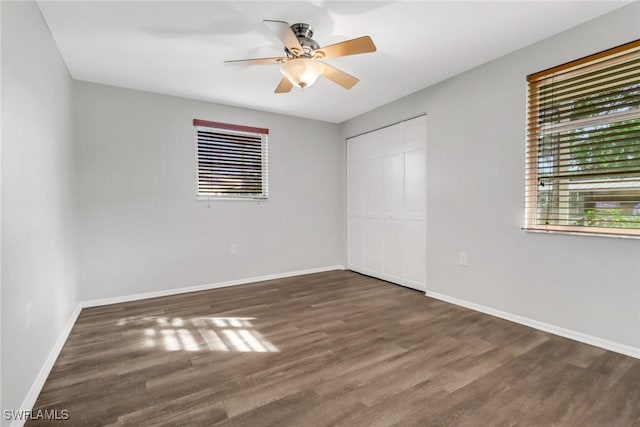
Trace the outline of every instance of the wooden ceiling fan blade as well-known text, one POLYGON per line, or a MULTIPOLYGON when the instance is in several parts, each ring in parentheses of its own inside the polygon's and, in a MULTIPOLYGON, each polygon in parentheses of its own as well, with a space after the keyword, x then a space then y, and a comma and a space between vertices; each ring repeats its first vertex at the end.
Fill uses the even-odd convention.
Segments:
POLYGON ((338 69, 327 64, 323 64, 324 67, 323 76, 327 78, 341 86, 347 89, 351 89, 353 86, 359 82, 359 79, 344 72, 338 69))
POLYGON ((297 56, 303 52, 302 46, 301 46, 299 41, 287 22, 283 21, 271 20, 263 20, 264 24, 280 39, 286 48, 297 56))
POLYGON ((322 58, 317 59, 328 59, 351 55, 375 52, 377 49, 371 38, 368 36, 364 36, 358 38, 345 41, 320 48, 314 51, 314 54, 318 53, 322 54, 322 58))
POLYGON ((287 93, 291 91, 293 87, 293 84, 285 77, 284 76, 278 85, 275 90, 275 93, 287 93))
POLYGON ((252 65, 271 64, 280 64, 285 62, 289 59, 285 57, 274 57, 270 58, 256 58, 250 59, 232 60, 224 61, 225 64, 252 65))

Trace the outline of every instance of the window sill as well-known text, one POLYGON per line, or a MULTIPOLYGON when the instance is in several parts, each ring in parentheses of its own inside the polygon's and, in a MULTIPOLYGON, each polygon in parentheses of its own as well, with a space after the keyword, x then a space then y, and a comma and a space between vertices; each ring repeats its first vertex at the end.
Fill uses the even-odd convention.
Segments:
POLYGON ((640 235, 607 234, 603 233, 587 232, 569 231, 547 230, 543 230, 526 228, 522 227, 521 230, 527 233, 542 234, 567 235, 573 235, 591 237, 599 237, 621 239, 640 240, 640 235))
POLYGON ((196 197, 196 202, 203 202, 208 203, 221 201, 222 202, 253 202, 262 203, 268 201, 267 197, 262 198, 252 197, 210 197, 212 198, 204 197, 196 197))

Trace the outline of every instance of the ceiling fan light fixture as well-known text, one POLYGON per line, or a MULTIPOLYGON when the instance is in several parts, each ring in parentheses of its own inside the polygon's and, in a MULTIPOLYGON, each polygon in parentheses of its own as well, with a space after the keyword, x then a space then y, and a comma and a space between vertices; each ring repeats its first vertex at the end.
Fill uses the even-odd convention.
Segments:
POLYGON ((294 58, 282 64, 280 70, 283 75, 294 85, 301 88, 309 87, 315 83, 319 76, 323 74, 324 70, 323 64, 312 59, 306 58, 294 58))

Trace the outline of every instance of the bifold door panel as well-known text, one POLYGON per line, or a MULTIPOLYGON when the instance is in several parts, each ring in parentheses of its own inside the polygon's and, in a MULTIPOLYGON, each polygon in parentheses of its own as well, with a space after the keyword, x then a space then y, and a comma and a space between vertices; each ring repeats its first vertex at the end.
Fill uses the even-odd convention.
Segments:
POLYGON ((426 117, 423 116, 349 139, 347 143, 347 158, 348 268, 366 274, 421 290, 425 290, 426 265, 426 117))

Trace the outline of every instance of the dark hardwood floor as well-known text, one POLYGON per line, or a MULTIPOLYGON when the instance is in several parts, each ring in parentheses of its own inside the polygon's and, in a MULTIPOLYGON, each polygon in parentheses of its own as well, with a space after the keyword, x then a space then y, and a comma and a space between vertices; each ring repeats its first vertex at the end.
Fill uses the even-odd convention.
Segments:
MULTIPOLYGON (((68 410, 69 418, 58 425, 73 426, 123 425, 212 426, 387 426, 629 426, 640 425, 640 361, 435 300, 408 289, 348 271, 336 271, 83 310, 33 409, 68 410)), ((28 425, 53 425, 51 421, 30 421, 28 425)))

